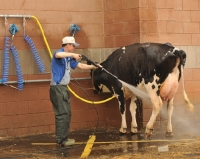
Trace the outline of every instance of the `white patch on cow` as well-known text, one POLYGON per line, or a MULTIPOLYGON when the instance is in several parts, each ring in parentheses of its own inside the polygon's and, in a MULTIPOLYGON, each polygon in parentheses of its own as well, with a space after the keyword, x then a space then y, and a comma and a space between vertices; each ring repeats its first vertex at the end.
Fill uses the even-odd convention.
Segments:
POLYGON ((125 47, 121 48, 123 49, 123 53, 125 53, 125 47))
POLYGON ((145 133, 147 134, 151 134, 152 132, 150 131, 151 127, 152 129, 155 122, 157 116, 162 106, 162 104, 163 104, 161 99, 160 96, 158 96, 156 92, 158 90, 156 89, 152 89, 152 83, 149 83, 145 85, 146 90, 148 94, 150 97, 152 104, 153 108, 152 110, 152 114, 148 123, 147 122, 146 131, 145 133))
POLYGON ((135 102, 136 98, 135 96, 132 96, 130 106, 130 111, 132 119, 131 126, 131 132, 133 133, 137 133, 137 127, 136 114, 136 110, 137 106, 135 102))
POLYGON ((167 55, 169 52, 169 51, 162 57, 163 59, 166 55, 167 57, 167 55))
POLYGON ((179 49, 175 47, 174 47, 173 51, 171 51, 169 50, 163 57, 163 58, 169 54, 167 53, 174 53, 176 51, 180 51, 180 49, 179 49))
POLYGON ((177 50, 178 51, 180 51, 180 49, 179 49, 175 47, 174 46, 173 53, 177 50))
POLYGON ((119 62, 121 58, 122 57, 119 57, 119 62))
POLYGON ((174 53, 176 51, 180 51, 180 49, 179 49, 175 47, 174 47, 173 51, 171 51, 169 50, 163 57, 164 59, 165 55, 166 57, 168 53, 174 53))
POLYGON ((156 86, 159 86, 161 84, 157 84, 156 80, 157 81, 160 79, 157 75, 156 77, 156 73, 153 78, 154 78, 153 84, 156 86))
POLYGON ((144 89, 144 79, 142 77, 142 80, 136 87, 140 89, 140 90, 144 89))

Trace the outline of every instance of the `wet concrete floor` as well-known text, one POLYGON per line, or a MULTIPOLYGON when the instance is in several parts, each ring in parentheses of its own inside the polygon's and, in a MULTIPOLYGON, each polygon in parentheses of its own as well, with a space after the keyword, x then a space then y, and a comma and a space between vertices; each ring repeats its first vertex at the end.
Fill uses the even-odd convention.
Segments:
MULTIPOLYGON (((127 159, 136 158, 141 159, 152 158, 164 158, 161 156, 165 154, 171 159, 172 157, 166 154, 169 153, 169 152, 174 153, 174 158, 195 158, 200 158, 200 133, 196 132, 192 133, 180 131, 179 130, 174 132, 174 138, 170 139, 165 138, 165 132, 162 130, 154 130, 154 134, 146 142, 119 143, 119 142, 114 143, 110 143, 94 144, 88 158, 94 159, 98 158, 103 159, 127 159), (168 152, 158 152, 158 147, 169 145, 168 152), (181 156, 176 157, 177 153, 183 151, 181 156), (166 142, 166 140, 174 140, 174 142, 166 142), (175 151, 176 147, 180 148, 175 151), (187 141, 183 141, 183 139, 187 139, 187 141), (151 142, 156 140, 159 142, 151 142), (185 151, 184 148, 187 148, 185 151), (194 141, 196 144, 195 146, 194 141)), ((32 143, 55 143, 55 134, 38 134, 37 135, 27 136, 15 138, 0 138, 0 159, 7 159, 11 158, 24 159, 44 159, 42 158, 55 159, 68 158, 73 159, 80 158, 80 157, 84 150, 86 144, 75 144, 74 146, 64 147, 60 147, 56 145, 40 146, 32 145, 32 143)), ((99 131, 95 132, 96 139, 95 142, 121 141, 138 141, 143 140, 143 134, 133 135, 129 133, 125 135, 119 135, 118 129, 114 129, 110 130, 99 131)), ((77 141, 75 142, 86 142, 93 133, 92 131, 84 131, 80 132, 71 132, 69 136, 77 141)))

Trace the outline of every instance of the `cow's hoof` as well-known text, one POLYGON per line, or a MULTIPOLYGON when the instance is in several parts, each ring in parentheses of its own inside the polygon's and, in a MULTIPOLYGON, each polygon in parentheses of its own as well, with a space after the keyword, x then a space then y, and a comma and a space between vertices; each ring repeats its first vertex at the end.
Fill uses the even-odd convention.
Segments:
POLYGON ((137 135, 139 133, 137 132, 132 132, 131 130, 131 135, 134 136, 132 135, 137 135))
POLYGON ((131 135, 137 135, 138 134, 137 127, 132 127, 131 130, 131 135))
POLYGON ((153 129, 148 129, 147 127, 145 134, 145 139, 149 138, 153 133, 153 129))
POLYGON ((170 138, 174 137, 173 136, 173 133, 171 132, 166 132, 165 137, 170 138))
POLYGON ((152 135, 150 134, 145 133, 144 139, 147 139, 152 135))
POLYGON ((126 133, 126 128, 120 128, 119 132, 120 134, 121 135, 125 135, 126 133))
POLYGON ((121 136, 126 135, 126 132, 119 132, 120 137, 121 136))
POLYGON ((131 130, 131 135, 135 135, 138 134, 137 127, 132 127, 131 130))

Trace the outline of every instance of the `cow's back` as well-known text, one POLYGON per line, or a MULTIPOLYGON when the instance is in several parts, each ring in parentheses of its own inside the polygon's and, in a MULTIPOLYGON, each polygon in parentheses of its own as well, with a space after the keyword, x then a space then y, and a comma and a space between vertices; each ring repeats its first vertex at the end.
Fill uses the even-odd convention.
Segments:
POLYGON ((137 85, 141 82, 142 78, 147 78, 152 77, 155 73, 155 69, 158 67, 166 53, 170 50, 172 51, 174 47, 169 45, 164 44, 152 43, 145 43, 141 44, 138 43, 130 45, 118 49, 113 52, 107 59, 107 60, 100 64, 103 66, 103 67, 116 76, 120 79, 127 82, 133 85, 137 85))

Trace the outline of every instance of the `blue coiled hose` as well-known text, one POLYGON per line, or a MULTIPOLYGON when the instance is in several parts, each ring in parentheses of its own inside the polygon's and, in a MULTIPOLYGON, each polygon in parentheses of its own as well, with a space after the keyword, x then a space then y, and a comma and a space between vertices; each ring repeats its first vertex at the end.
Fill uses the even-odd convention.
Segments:
MULTIPOLYGON (((14 45, 10 44, 10 40, 11 41, 9 37, 5 37, 4 42, 4 62, 2 78, 1 83, 5 85, 10 86, 17 89, 22 90, 23 90, 24 82, 22 73, 20 64, 20 60, 19 59, 17 50, 14 45), (12 54, 13 54, 15 66, 18 79, 18 88, 14 87, 15 86, 7 85, 6 82, 8 81, 9 67, 9 50, 11 50, 12 54)), ((11 25, 9 30, 12 35, 12 39, 17 31, 18 33, 18 29, 16 25, 14 24, 11 25)))
POLYGON ((37 50, 32 40, 29 36, 26 35, 24 38, 24 39, 28 44, 31 49, 32 55, 33 55, 38 67, 40 72, 43 73, 45 69, 43 64, 40 58, 37 50))
POLYGON ((9 56, 10 42, 10 38, 9 37, 5 37, 4 40, 4 58, 3 63, 4 63, 3 67, 2 80, 1 82, 3 83, 8 81, 8 76, 9 70, 8 72, 9 66, 9 56))
POLYGON ((10 45, 12 46, 10 48, 13 55, 14 59, 15 66, 18 79, 18 88, 19 90, 23 90, 24 83, 23 76, 20 64, 20 62, 17 50, 14 45, 10 45))

